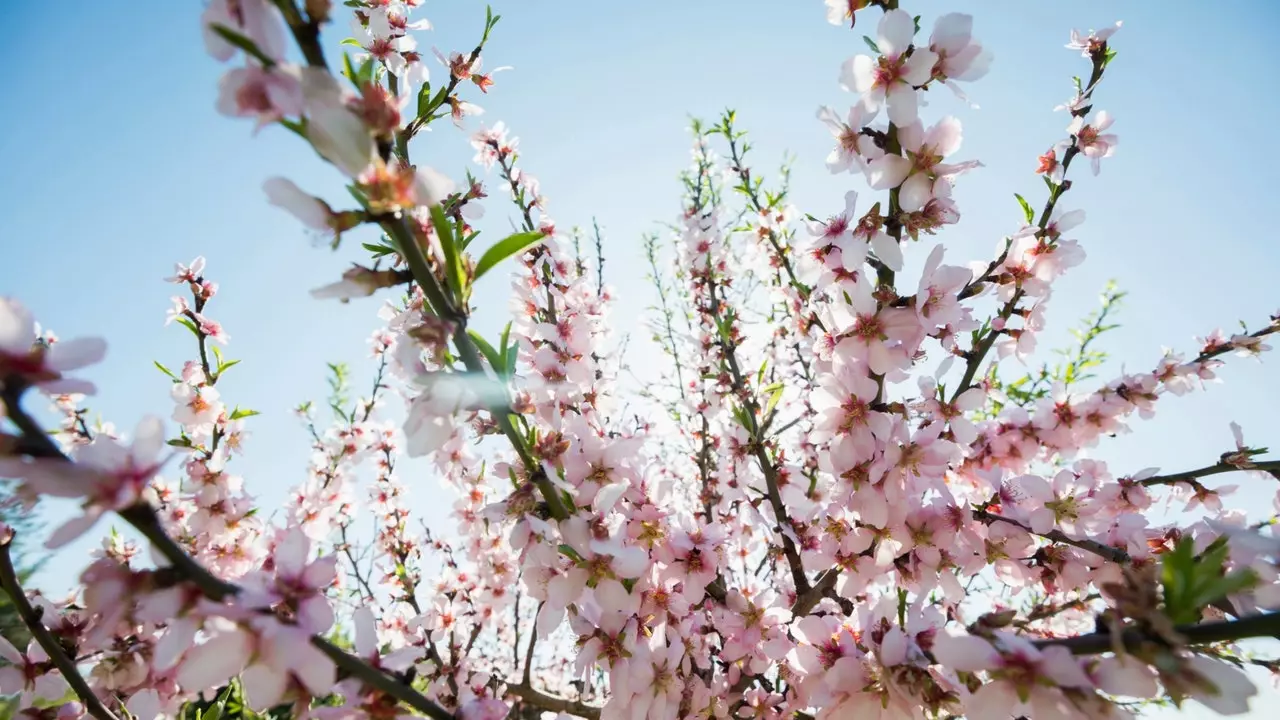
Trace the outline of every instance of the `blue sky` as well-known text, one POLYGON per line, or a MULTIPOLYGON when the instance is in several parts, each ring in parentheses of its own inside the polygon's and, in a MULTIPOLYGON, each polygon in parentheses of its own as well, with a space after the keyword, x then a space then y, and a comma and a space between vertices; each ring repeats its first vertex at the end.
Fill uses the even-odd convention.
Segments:
MULTIPOLYGON (((249 124, 217 116, 213 107, 221 67, 204 54, 197 25, 201 4, 140 0, 129 3, 83 3, 58 30, 54 49, 47 33, 14 33, 0 49, 3 67, 29 69, 6 78, 10 112, 0 114, 0 292, 19 297, 61 336, 104 335, 111 344, 108 360, 88 373, 103 388, 90 407, 126 430, 147 412, 169 414, 167 383, 150 361, 176 366, 193 351, 187 333, 161 324, 175 287, 160 282, 174 263, 204 254, 222 291, 209 310, 232 334, 228 356, 244 360, 219 386, 228 401, 262 411, 238 468, 268 508, 304 476, 308 440, 288 411, 300 401, 322 396, 325 362, 350 361, 361 389, 369 372, 364 341, 376 324, 377 300, 340 305, 312 301, 306 290, 335 279, 347 262, 361 259, 355 242, 336 253, 314 248, 294 219, 265 204, 261 181, 278 173, 339 204, 346 198, 335 173, 286 132, 270 127, 254 137, 249 124)), ((1062 47, 1072 27, 1102 27, 1122 18, 1117 60, 1097 98, 1115 117, 1122 145, 1098 178, 1080 172, 1064 206, 1086 208, 1090 219, 1077 233, 1090 258, 1063 280, 1052 301, 1046 345, 1056 345, 1111 277, 1130 293, 1120 318, 1125 327, 1106 341, 1115 359, 1103 374, 1147 369, 1165 346, 1193 350, 1193 336, 1243 319, 1255 326, 1280 306, 1274 280, 1280 247, 1264 230, 1272 197, 1266 152, 1280 103, 1261 81, 1280 61, 1272 36, 1280 7, 1263 0, 1233 3, 1230 11, 1155 3, 1000 3, 991 1, 961 3, 916 2, 906 8, 931 19, 960 5, 976 16, 976 32, 996 57, 990 75, 969 89, 978 112, 933 92, 926 120, 954 112, 966 126, 961 158, 980 158, 986 166, 962 179, 957 195, 964 221, 940 236, 951 262, 990 257, 1000 236, 1015 229, 1020 217, 1014 191, 1042 203, 1043 187, 1032 173, 1036 156, 1063 135, 1067 117, 1051 109, 1071 96, 1070 76, 1087 72, 1086 61, 1062 47)), ((753 136, 756 168, 771 177, 784 152, 794 152, 793 198, 802 211, 823 217, 841 208, 844 192, 864 186, 822 168, 830 137, 812 115, 820 103, 843 109, 855 100, 836 83, 841 61, 865 49, 859 35, 874 32, 873 12, 852 32, 825 24, 822 2, 706 1, 626 3, 497 1, 502 19, 486 54, 486 66, 515 65, 479 103, 521 137, 522 165, 538 177, 561 228, 598 219, 606 232, 607 280, 615 286, 617 328, 644 337, 639 321, 653 297, 642 277, 641 235, 679 212, 678 172, 688 163, 687 115, 711 117, 730 105, 753 136)), ((1157 464, 1171 471, 1207 465, 1232 444, 1227 422, 1239 421, 1252 444, 1280 446, 1275 411, 1280 385, 1273 357, 1264 364, 1233 358, 1212 392, 1167 401, 1163 414, 1096 452, 1123 472, 1157 464)), ((424 8, 435 29, 418 35, 421 47, 471 48, 483 23, 484 3, 457 1, 424 8)), ((416 142, 415 157, 460 180, 473 155, 464 136, 445 123, 416 142)), ((90 543, 74 545, 39 578, 48 588, 66 587, 90 543)), ((406 478, 431 521, 441 522, 438 483, 425 471, 406 478)), ((498 281, 480 292, 480 325, 499 328, 506 303, 498 281)), ((34 4, 15 4, 0 12, 10 27, 44 27, 48 12, 34 4)), ((1275 489, 1254 483, 1233 502, 1266 513, 1275 489)), ((494 186, 487 220, 497 234, 513 211, 494 186)), ((331 50, 344 34, 340 26, 326 36, 331 50)))

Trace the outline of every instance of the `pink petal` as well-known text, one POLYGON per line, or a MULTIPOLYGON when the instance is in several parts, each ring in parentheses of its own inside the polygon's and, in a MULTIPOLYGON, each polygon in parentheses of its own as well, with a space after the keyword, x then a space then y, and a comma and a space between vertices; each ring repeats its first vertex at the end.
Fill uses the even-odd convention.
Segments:
POLYGON ((234 630, 217 635, 203 644, 190 649, 176 676, 178 684, 188 691, 195 692, 223 685, 244 669, 253 649, 252 638, 243 631, 234 630))
POLYGON ((285 533, 275 548, 273 554, 277 576, 289 578, 297 578, 302 575, 310 550, 310 540, 300 528, 294 527, 285 533))
POLYGON ((288 680, 287 673, 267 667, 260 663, 255 663, 243 671, 240 678, 247 703, 249 707, 259 710, 265 710, 280 703, 284 696, 288 680))
POLYGON ((156 644, 153 657, 153 664, 156 670, 163 672, 175 666, 185 650, 193 645, 195 636, 200 625, 199 621, 189 617, 184 617, 170 622, 168 629, 156 644))
POLYGON ((45 544, 46 548, 57 549, 76 539, 86 532, 96 523, 103 513, 103 509, 95 505, 85 509, 85 514, 68 520, 50 535, 45 544))
POLYGON ((24 305, 15 299, 0 297, 0 352, 12 355, 24 355, 30 351, 36 338, 35 323, 34 317, 24 305))
POLYGON ((153 464, 165 446, 164 422, 157 416, 147 416, 141 420, 135 430, 131 451, 131 455, 137 465, 146 466, 153 464))
POLYGON ((20 651, 5 638, 0 635, 0 657, 15 665, 20 665, 26 663, 20 651))
POLYGON ((368 605, 362 605, 353 612, 352 618, 355 629, 355 647, 358 655, 365 658, 376 656, 378 649, 378 640, 373 612, 368 605))
POLYGON ((315 696, 323 696, 330 692, 336 679, 336 671, 332 662, 318 649, 311 645, 308 639, 291 653, 291 665, 292 671, 308 692, 315 696))
POLYGON ((1000 662, 1000 655, 985 639, 970 635, 954 635, 940 633, 935 637, 932 653, 939 664, 948 669, 959 671, 972 672, 997 667, 1000 662))
POLYGON ((325 597, 318 595, 314 595, 307 598, 300 603, 298 610, 299 625, 312 633, 323 633, 332 627, 335 617, 331 606, 325 597))
POLYGON ((106 341, 101 338, 91 337, 55 342, 48 350, 45 363, 48 368, 60 373, 78 369, 100 362, 105 356, 107 346, 106 341))

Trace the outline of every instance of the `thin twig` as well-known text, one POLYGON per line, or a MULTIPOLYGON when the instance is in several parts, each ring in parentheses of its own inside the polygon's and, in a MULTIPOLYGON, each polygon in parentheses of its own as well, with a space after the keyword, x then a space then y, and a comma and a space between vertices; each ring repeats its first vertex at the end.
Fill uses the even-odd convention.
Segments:
POLYGON ((41 614, 30 603, 20 585, 10 554, 13 534, 0 540, 0 585, 10 597, 18 614, 33 636, 83 704, 90 715, 99 720, 118 720, 117 716, 103 704, 101 700, 88 685, 77 669, 74 661, 67 655, 59 641, 41 621, 41 614))

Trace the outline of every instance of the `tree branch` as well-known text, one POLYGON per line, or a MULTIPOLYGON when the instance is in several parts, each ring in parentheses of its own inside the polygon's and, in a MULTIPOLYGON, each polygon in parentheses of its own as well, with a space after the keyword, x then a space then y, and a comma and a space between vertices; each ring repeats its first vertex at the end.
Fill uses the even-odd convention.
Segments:
POLYGON ((107 708, 87 684, 77 669, 74 661, 67 655, 59 641, 41 621, 40 613, 30 603, 21 587, 9 552, 14 535, 10 535, 0 540, 0 586, 8 593, 21 619, 83 704, 90 715, 99 720, 118 720, 117 716, 107 708))
POLYGON ((540 709, 557 713, 566 713, 590 720, 599 720, 601 709, 579 701, 573 701, 548 695, 535 689, 526 682, 518 685, 508 685, 506 690, 507 694, 516 696, 525 702, 540 709))
MULTIPOLYGON (((174 570, 212 600, 220 601, 239 592, 240 588, 214 576, 165 533, 153 508, 143 503, 118 511, 121 518, 133 525, 171 564, 174 570)), ((366 684, 437 720, 453 720, 454 715, 416 691, 356 657, 345 652, 322 637, 313 635, 310 642, 323 652, 342 670, 366 684)), ((13 393, 14 384, 7 384, 0 396, 3 400, 9 418, 25 432, 34 427, 41 434, 36 438, 27 438, 37 447, 51 446, 55 454, 42 456, 67 462, 72 461, 58 449, 21 407, 13 393)), ((113 715, 94 715, 106 720, 114 720, 113 715)))
POLYGON ((1059 530, 1054 529, 1046 533, 1037 533, 1020 521, 985 511, 974 509, 973 518, 988 524, 998 521, 1016 526, 1031 534, 1056 542, 1067 544, 1090 552, 1112 562, 1123 564, 1131 562, 1131 558, 1127 552, 1093 540, 1072 538, 1059 530))
POLYGON ((1201 477, 1224 473, 1241 471, 1246 472, 1255 470, 1276 475, 1280 470, 1280 460, 1267 461, 1252 463, 1252 467, 1245 468, 1221 462, 1201 469, 1166 475, 1155 476, 1142 480, 1140 484, 1146 486, 1170 485, 1182 482, 1192 482, 1201 477))
MULTIPOLYGON (((1185 639, 1188 645, 1200 645, 1258 637, 1280 637, 1280 612, 1272 612, 1229 621, 1222 621, 1192 625, 1176 626, 1175 631, 1185 639)), ((1074 654, 1080 655, 1104 653, 1115 649, 1115 643, 1110 632, 1100 632, 1075 637, 1040 640, 1034 643, 1041 648, 1055 646, 1066 647, 1074 654)), ((1136 649, 1149 641, 1145 635, 1135 630, 1126 630, 1122 639, 1126 648, 1136 649)))

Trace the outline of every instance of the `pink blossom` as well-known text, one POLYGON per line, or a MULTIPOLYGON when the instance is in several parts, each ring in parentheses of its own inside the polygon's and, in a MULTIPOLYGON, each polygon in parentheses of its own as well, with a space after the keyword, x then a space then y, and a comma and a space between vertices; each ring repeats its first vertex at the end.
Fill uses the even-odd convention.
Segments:
POLYGON ((973 82, 987 75, 991 61, 991 54, 972 38, 972 16, 960 13, 949 13, 938 17, 930 38, 930 48, 938 57, 932 71, 934 79, 941 81, 961 99, 967 99, 956 83, 960 81, 973 82))
POLYGON ((1087 35, 1074 28, 1071 32, 1071 41, 1064 47, 1074 50, 1080 50, 1083 57, 1090 58, 1094 53, 1098 52, 1109 39, 1113 35, 1121 28, 1123 22, 1118 22, 1113 26, 1097 31, 1091 30, 1087 35))
POLYGON ((103 513, 125 509, 142 502, 149 484, 168 457, 158 457, 165 444, 163 423, 157 418, 149 417, 139 422, 132 445, 126 446, 109 437, 99 436, 91 443, 78 447, 73 463, 52 459, 36 459, 0 458, 0 476, 24 479, 26 487, 34 494, 68 498, 85 498, 82 505, 83 515, 69 520, 53 532, 45 545, 50 548, 61 547, 90 529, 103 513))
POLYGON ((836 142, 835 147, 828 156, 826 162, 827 168, 833 173, 857 170, 866 170, 869 162, 885 156, 884 151, 867 136, 862 134, 862 130, 874 119, 874 113, 868 114, 860 103, 851 107, 846 118, 842 120, 833 109, 824 106, 818 109, 817 117, 831 132, 836 142))
POLYGON ((50 659, 36 641, 32 640, 26 653, 19 652, 7 639, 0 637, 0 657, 10 664, 0 668, 0 695, 19 695, 20 707, 33 707, 35 700, 50 701, 60 700, 70 691, 64 678, 55 671, 45 671, 50 659))
POLYGON ((220 81, 217 109, 222 114, 234 117, 250 117, 256 119, 256 130, 290 116, 302 115, 303 109, 303 97, 302 88, 296 68, 278 66, 268 69, 253 65, 231 70, 220 81))
POLYGON ((879 58, 861 55, 848 60, 842 68, 841 83, 847 89, 861 94, 863 107, 872 112, 887 104, 890 121, 901 127, 916 121, 918 101, 915 88, 927 84, 932 75, 937 56, 931 49, 916 47, 909 58, 905 53, 911 47, 914 34, 914 21, 908 12, 896 9, 886 11, 879 22, 876 44, 881 54, 879 58))
POLYGON ((93 394, 96 390, 94 385, 87 381, 64 377, 62 373, 83 368, 101 361, 106 353, 106 342, 98 338, 81 338, 67 341, 41 342, 38 336, 35 320, 29 310, 17 300, 0 296, 0 379, 15 376, 49 394, 75 393, 93 394))
POLYGON ((277 60, 284 58, 286 45, 284 25, 276 7, 267 0, 212 0, 206 7, 201 19, 206 49, 209 54, 219 61, 226 62, 236 54, 237 48, 211 28, 216 25, 238 33, 253 42, 260 51, 268 57, 277 60))
POLYGON ((1104 133, 1115 121, 1107 111, 1099 111, 1091 123, 1085 116, 1075 116, 1066 131, 1075 139, 1075 147, 1086 157, 1090 159, 1094 175, 1099 175, 1101 159, 1113 156, 1119 139, 1116 134, 1104 133))

